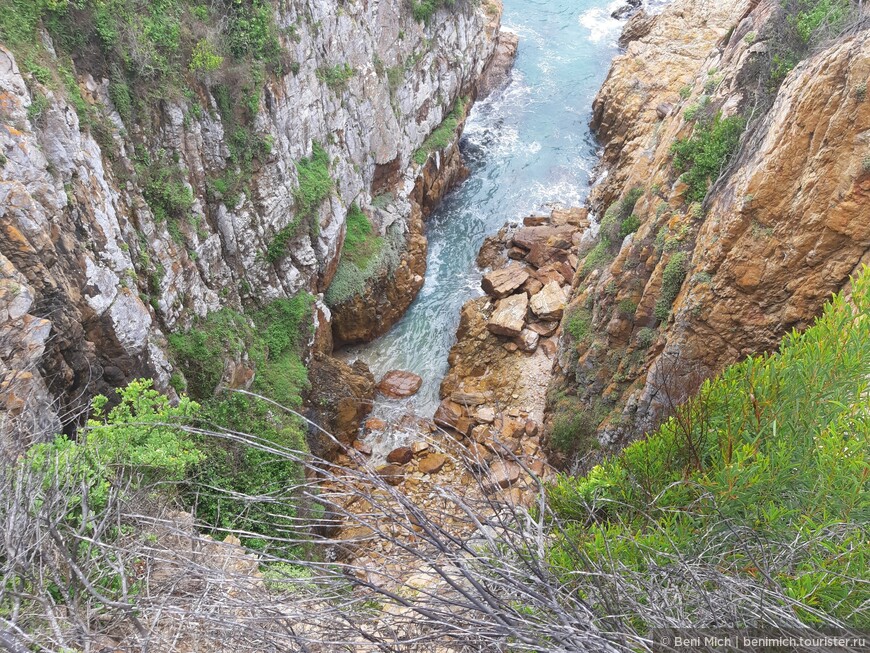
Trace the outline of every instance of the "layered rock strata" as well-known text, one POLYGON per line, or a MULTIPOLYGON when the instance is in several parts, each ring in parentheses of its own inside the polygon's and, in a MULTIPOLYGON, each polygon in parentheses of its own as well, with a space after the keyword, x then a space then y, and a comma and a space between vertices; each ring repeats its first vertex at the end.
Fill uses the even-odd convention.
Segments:
MULTIPOLYGON (((426 24, 415 21, 406 6, 398 1, 342 6, 304 2, 285 6, 276 14, 285 58, 294 62, 294 72, 267 78, 257 90, 256 137, 270 147, 254 168, 249 184, 240 194, 223 198, 212 183, 231 165, 227 139, 232 126, 222 120, 218 99, 204 85, 188 97, 169 99, 152 108, 152 126, 125 124, 109 97, 110 82, 86 61, 77 61, 73 76, 84 101, 109 127, 99 139, 82 123, 67 95, 22 72, 12 53, 0 48, 0 268, 3 272, 2 408, 5 431, 50 433, 61 428, 86 406, 89 398, 141 375, 154 378, 159 388, 168 390, 173 369, 167 354, 166 334, 189 326, 194 318, 227 306, 236 308, 308 291, 316 294, 327 289, 338 263, 345 234, 345 217, 354 202, 362 208, 378 233, 396 232, 402 245, 394 282, 374 286, 379 297, 397 308, 378 315, 380 329, 397 318, 421 284, 426 250, 420 221, 457 174, 444 172, 456 148, 431 153, 422 165, 414 157, 428 135, 439 126, 460 97, 474 98, 476 83, 496 47, 501 6, 491 1, 475 7, 461 3, 440 11, 426 24), (136 165, 142 150, 174 161, 193 197, 189 219, 175 222, 155 217, 136 165), (297 218, 298 162, 314 155, 316 143, 325 150, 333 191, 315 210, 311 228, 299 230, 280 249, 276 245, 297 218), (354 72, 341 87, 328 82, 321 71, 343 64, 354 72), (30 109, 38 99, 46 104, 37 114, 30 109)), ((358 337, 346 334, 338 320, 337 341, 358 337)))

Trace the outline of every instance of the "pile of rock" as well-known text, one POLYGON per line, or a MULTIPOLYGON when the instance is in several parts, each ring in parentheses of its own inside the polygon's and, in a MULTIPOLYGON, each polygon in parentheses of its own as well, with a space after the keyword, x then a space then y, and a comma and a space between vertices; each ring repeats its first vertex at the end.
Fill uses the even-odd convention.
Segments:
POLYGON ((481 284, 484 291, 495 300, 495 306, 488 320, 487 328, 491 333, 511 339, 514 345, 522 351, 532 352, 537 348, 540 338, 552 335, 558 327, 570 295, 570 285, 579 262, 578 253, 582 232, 589 223, 584 209, 555 210, 550 216, 531 216, 524 219, 523 226, 509 236, 505 233, 508 263, 486 274, 481 284))

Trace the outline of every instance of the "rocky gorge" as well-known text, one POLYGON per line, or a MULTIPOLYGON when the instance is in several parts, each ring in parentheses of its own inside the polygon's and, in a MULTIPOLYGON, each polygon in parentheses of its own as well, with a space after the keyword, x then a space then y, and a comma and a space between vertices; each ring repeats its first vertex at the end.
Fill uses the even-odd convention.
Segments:
MULTIPOLYGON (((139 376, 154 378, 157 387, 171 393, 180 387, 165 336, 190 327, 194 320, 216 310, 308 292, 318 295, 328 289, 339 266, 347 214, 353 205, 363 208, 374 229, 388 241, 390 258, 363 282, 383 306, 362 321, 355 298, 317 307, 321 332, 333 329, 337 342, 371 338, 397 319, 421 285, 425 247, 421 218, 462 173, 453 134, 431 151, 426 140, 455 107, 469 106, 498 41, 499 4, 451 12, 430 27, 417 22, 396 5, 382 4, 338 12, 325 5, 297 5, 275 15, 287 73, 269 76, 251 91, 247 117, 227 104, 228 85, 211 74, 191 92, 159 102, 148 123, 132 123, 128 104, 118 99, 120 83, 83 55, 73 61, 55 52, 45 33, 47 60, 73 76, 63 91, 42 75, 25 72, 11 50, 2 50, 2 200, 4 292, 3 417, 6 447, 17 430, 23 439, 63 428, 95 395, 139 376), (297 188, 320 158, 328 163, 319 194, 312 203, 297 188)), ((333 339, 325 334, 317 340, 328 353, 333 339)), ((230 367, 247 364, 239 357, 230 367)))
MULTIPOLYGON (((70 504, 47 532, 56 571, 109 611, 79 617, 69 596, 37 628, 84 651, 158 645, 149 650, 212 650, 253 632, 256 650, 364 650, 386 643, 400 650, 549 650, 612 650, 608 621, 586 605, 612 602, 611 588, 646 621, 629 639, 660 617, 646 596, 648 559, 625 550, 660 546, 613 505, 653 505, 677 486, 702 473, 717 453, 644 451, 694 425, 665 421, 702 389, 735 363, 799 342, 834 293, 843 291, 841 330, 860 345, 866 291, 850 285, 870 261, 869 20, 862 3, 806 29, 781 0, 631 2, 624 6, 504 8, 497 2, 266 2, 160 4, 180 29, 175 49, 161 50, 158 4, 135 5, 151 17, 131 32, 105 18, 102 0, 39 4, 31 45, 12 39, 16 24, 0 22, 0 450, 29 471, 71 465, 70 504), (87 540, 91 494, 118 512, 95 572, 119 568, 120 579, 92 584, 75 552, 66 563, 58 525, 87 540), (146 70, 162 57, 184 62, 178 77, 146 70), (594 555, 600 545, 615 566, 605 573, 594 555), (96 25, 73 39, 68 30, 89 21, 96 25), (655 483, 673 484, 650 500, 655 483), (140 31, 156 50, 144 53, 140 31)), ((713 622, 740 603, 723 577, 725 563, 702 583, 713 622)), ((758 426, 774 401, 755 394, 768 377, 758 374, 747 393, 758 426)), ((844 517, 824 535, 858 550, 844 517)), ((848 405, 843 432, 858 433, 866 410, 848 405)), ((848 351, 859 397, 862 354, 848 351)), ((777 412, 772 427, 799 439, 777 412)), ((856 461, 858 500, 868 478, 856 461)), ((660 621, 686 625, 683 612, 660 621)))

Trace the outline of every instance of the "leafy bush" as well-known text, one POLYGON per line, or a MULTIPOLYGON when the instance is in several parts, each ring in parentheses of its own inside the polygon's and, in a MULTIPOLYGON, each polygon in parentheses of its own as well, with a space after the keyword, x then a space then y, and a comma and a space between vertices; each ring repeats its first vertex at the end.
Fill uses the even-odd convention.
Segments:
POLYGON ((799 0, 797 4, 799 8, 797 12, 789 16, 789 20, 792 24, 800 37, 805 43, 809 44, 812 38, 823 25, 834 31, 844 24, 851 8, 851 0, 799 0))
POLYGON ((687 273, 687 255, 683 252, 676 252, 668 261, 663 272, 662 284, 660 298, 656 304, 654 311, 656 319, 663 321, 667 320, 674 301, 679 293, 681 287, 687 273))
POLYGON ((426 138, 421 146, 414 152, 413 161, 419 165, 425 164, 428 159, 430 153, 443 149, 450 143, 454 136, 460 121, 464 118, 467 98, 461 97, 457 99, 453 109, 436 129, 426 138))
POLYGON ((167 162, 165 153, 161 151, 154 160, 143 150, 137 153, 139 161, 135 167, 143 193, 143 198, 151 210, 156 222, 167 224, 168 231, 177 243, 182 244, 180 224, 191 220, 194 201, 194 195, 186 180, 185 172, 176 164, 167 162))
POLYGON ((312 147, 313 152, 310 158, 304 158, 296 163, 299 185, 294 192, 294 198, 296 205, 296 213, 293 220, 275 235, 267 248, 266 259, 270 262, 278 262, 286 253, 286 247, 290 240, 297 235, 297 231, 304 220, 315 221, 315 212, 317 208, 331 193, 333 186, 333 181, 329 173, 329 159, 328 155, 321 145, 315 142, 312 147))
MULTIPOLYGON (((851 304, 841 294, 833 299, 815 325, 802 334, 792 332, 784 338, 778 353, 754 356, 725 370, 721 376, 704 383, 699 393, 651 435, 578 478, 564 476, 547 491, 550 505, 562 519, 576 522, 547 555, 582 592, 587 561, 613 560, 618 573, 666 575, 676 596, 692 596, 679 588, 693 581, 676 569, 714 567, 723 581, 752 582, 763 568, 765 587, 776 586, 792 602, 782 607, 812 625, 825 614, 861 629, 869 625, 866 562, 870 547, 866 531, 870 510, 870 417, 866 411, 870 363, 870 268, 853 281, 851 304)), ((681 618, 691 623, 691 605, 681 605, 681 618)), ((719 583, 706 589, 714 593, 719 583)))
POLYGON ((624 239, 628 235, 637 231, 640 225, 640 220, 636 215, 632 214, 620 222, 619 239, 624 239))
POLYGON ((339 64, 329 67, 318 68, 316 72, 316 77, 330 88, 334 90, 339 90, 345 87, 347 83, 355 74, 355 71, 348 63, 339 64))
POLYGON ((628 318, 633 318, 635 313, 637 309, 637 303, 630 299, 624 299, 619 302, 617 307, 619 312, 621 316, 628 318))
POLYGON ((686 197, 689 202, 702 202, 706 195, 709 183, 717 178, 730 159, 736 149, 745 125, 744 119, 739 116, 724 118, 718 113, 711 122, 697 125, 690 138, 677 140, 672 147, 675 168, 683 173, 682 178, 688 186, 686 197))
POLYGON ((99 509, 105 500, 110 486, 119 474, 134 473, 152 482, 181 480, 190 469, 201 461, 203 456, 189 436, 179 427, 188 424, 200 407, 183 396, 177 406, 172 406, 167 397, 154 390, 152 380, 139 379, 117 390, 121 402, 107 410, 109 400, 101 394, 92 400, 92 415, 74 442, 62 434, 50 442, 34 446, 26 453, 29 463, 49 477, 59 473, 71 475, 81 480, 88 491, 90 509, 99 509))
MULTIPOLYGON (((210 314, 188 332, 171 335, 169 339, 174 357, 185 373, 191 394, 202 399, 202 416, 206 421, 237 432, 249 433, 272 446, 296 452, 306 451, 304 426, 292 415, 284 412, 262 399, 231 393, 215 397, 215 390, 223 375, 225 360, 247 358, 256 372, 251 390, 284 407, 300 408, 301 394, 308 387, 307 372, 300 358, 300 352, 309 334, 312 296, 300 294, 290 299, 278 299, 247 315, 226 308, 210 314)), ((279 537, 290 532, 303 498, 289 495, 284 489, 290 479, 298 479, 302 471, 297 460, 233 442, 219 442, 209 439, 199 443, 205 459, 196 471, 196 482, 191 481, 189 495, 199 517, 216 528, 234 528, 259 535, 245 538, 246 545, 258 548, 268 548, 271 536, 279 537), (242 499, 243 495, 269 498, 258 502, 242 499)))
POLYGON ((424 22, 428 22, 441 7, 448 6, 453 6, 456 0, 411 0, 412 13, 416 21, 424 22))
POLYGON ((603 235, 600 235, 598 244, 585 256, 581 270, 581 274, 586 275, 606 262, 611 259, 610 248, 610 240, 603 235))
MULTIPOLYGON (((405 246, 405 238, 398 224, 390 226, 384 238, 373 238, 370 232, 364 238, 364 245, 357 247, 352 246, 350 254, 343 253, 335 275, 325 295, 325 299, 328 305, 337 306, 351 298, 362 294, 370 280, 384 274, 390 274, 397 268, 400 261, 401 253, 405 246)), ((348 225, 348 233, 352 229, 357 232, 355 239, 359 238, 367 230, 358 218, 353 218, 357 226, 348 225)))
POLYGON ((584 309, 575 309, 569 315, 565 325, 567 331, 576 342, 581 342, 590 334, 591 316, 588 310, 584 309))
POLYGON ((357 265, 357 267, 364 268, 372 257, 377 255, 378 251, 383 247, 383 239, 374 235, 372 226, 365 214, 360 209, 354 202, 351 207, 346 220, 346 233, 342 253, 342 258, 357 265))
POLYGON ((645 327, 640 329, 637 333, 636 339, 638 348, 645 349, 651 346, 655 341, 658 335, 656 329, 645 327))
POLYGON ((273 14, 274 10, 269 0, 233 0, 228 15, 229 20, 226 30, 228 46, 231 53, 238 61, 249 57, 256 61, 263 61, 274 67, 280 67, 281 47, 273 14))
POLYGON ((223 63, 223 57, 216 53, 210 43, 205 39, 201 39, 194 47, 191 57, 189 68, 192 72, 197 72, 210 73, 220 68, 223 63))
POLYGON ((212 396, 223 375, 225 360, 247 355, 256 372, 253 388, 279 403, 290 406, 299 405, 301 392, 307 383, 304 367, 299 359, 299 349, 306 337, 312 298, 306 294, 300 294, 290 299, 276 299, 263 308, 246 315, 228 308, 210 313, 187 332, 169 335, 169 340, 174 357, 184 371, 190 394, 197 399, 206 400, 212 396))
POLYGON ((38 122, 45 112, 49 107, 49 102, 46 96, 40 92, 37 91, 32 94, 31 103, 27 110, 27 118, 32 122, 38 122))

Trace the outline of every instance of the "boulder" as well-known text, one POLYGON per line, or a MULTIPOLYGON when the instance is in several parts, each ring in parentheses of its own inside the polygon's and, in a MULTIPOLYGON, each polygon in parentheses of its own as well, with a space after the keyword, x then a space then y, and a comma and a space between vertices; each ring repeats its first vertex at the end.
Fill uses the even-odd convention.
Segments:
POLYGON ((546 246, 558 249, 569 249, 572 244, 572 237, 576 228, 569 224, 565 224, 557 227, 544 226, 523 227, 516 232, 512 239, 512 244, 525 250, 530 250, 535 246, 546 246))
POLYGON ((462 405, 473 406, 484 404, 489 399, 485 393, 477 392, 468 392, 458 391, 451 394, 450 399, 453 401, 462 405))
POLYGON ((523 284, 522 288, 530 297, 538 293, 542 289, 544 284, 535 277, 531 277, 523 284))
POLYGON ((553 358, 558 350, 558 346, 554 339, 550 338, 547 338, 540 343, 541 348, 545 355, 549 358, 553 358))
MULTIPOLYGON (((519 336, 522 331, 529 305, 529 299, 525 292, 499 300, 487 324, 487 329, 494 334, 512 337, 519 336)), ((564 297, 562 303, 564 309, 564 297)))
POLYGON ((520 350, 527 352, 534 352, 537 348, 540 336, 534 331, 525 327, 515 341, 520 350))
POLYGON ((552 336, 557 330, 559 326, 559 321, 547 321, 545 322, 533 322, 528 325, 528 328, 544 338, 552 336))
POLYGON ((574 207, 566 209, 554 209, 552 213, 551 220, 553 226, 557 226, 570 225, 578 229, 584 229, 589 225, 588 214, 588 209, 581 207, 574 207))
POLYGON ((541 226, 548 225, 550 221, 550 216, 528 216, 523 219, 523 225, 527 227, 541 226))
POLYGON ((448 399, 444 399, 440 404, 433 417, 433 420, 436 425, 443 428, 455 429, 459 420, 464 415, 463 407, 459 404, 448 399))
POLYGON ((355 440, 353 444, 353 448, 360 453, 369 457, 372 453, 372 449, 371 445, 366 442, 359 440, 355 440))
POLYGON ((511 461, 497 461, 490 469, 490 482, 494 488, 505 488, 509 487, 518 481, 522 470, 519 465, 511 461))
POLYGON ((422 384, 422 378, 418 375, 411 372, 398 370, 388 371, 375 388, 382 394, 391 398, 402 398, 414 395, 420 388, 422 384))
POLYGON ((474 416, 477 421, 487 424, 490 424, 494 422, 496 415, 495 411, 492 407, 488 406, 482 406, 476 410, 474 416))
POLYGON ((481 443, 473 442, 468 446, 469 455, 474 462, 479 466, 484 463, 488 463, 493 460, 494 455, 492 451, 481 443))
POLYGON ((481 285, 484 291, 489 295, 497 299, 500 299, 516 292, 530 276, 523 265, 515 263, 503 268, 486 274, 481 281, 481 285))
POLYGON ((430 446, 427 442, 421 441, 417 441, 411 444, 411 448, 414 455, 419 455, 424 452, 428 450, 430 446))
POLYGON ((561 320, 566 304, 566 298, 564 292, 557 281, 549 281, 540 292, 533 296, 530 302, 531 310, 540 320, 555 321, 561 320))
POLYGON ((447 461, 447 457, 445 455, 437 453, 430 453, 419 460, 418 469, 421 473, 428 474, 434 474, 440 471, 447 461))
POLYGON ((382 431, 386 429, 387 425, 386 421, 380 418, 374 417, 369 417, 365 422, 364 427, 367 432, 382 431))
POLYGON ((384 481, 391 485, 396 486, 402 483, 405 477, 402 469, 400 466, 393 464, 388 464, 378 468, 377 471, 378 475, 382 477, 384 481))
MULTIPOLYGON (((350 366, 340 360, 321 353, 315 353, 309 367, 309 377, 312 389, 310 406, 307 417, 331 434, 342 444, 350 446, 357 436, 361 422, 371 410, 374 397, 374 378, 367 366, 359 360, 350 366)), ((340 445, 313 428, 309 433, 308 444, 313 455, 329 460, 338 452, 340 445)))
POLYGON ((399 447, 391 451, 386 458, 387 462, 396 465, 404 465, 412 460, 414 453, 411 447, 403 446, 404 447, 399 447))

